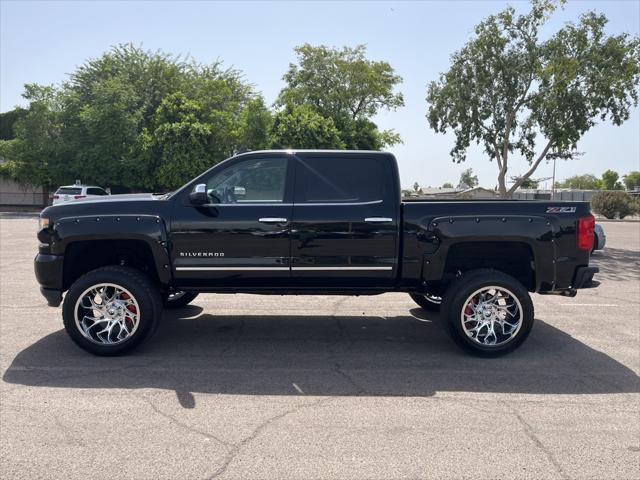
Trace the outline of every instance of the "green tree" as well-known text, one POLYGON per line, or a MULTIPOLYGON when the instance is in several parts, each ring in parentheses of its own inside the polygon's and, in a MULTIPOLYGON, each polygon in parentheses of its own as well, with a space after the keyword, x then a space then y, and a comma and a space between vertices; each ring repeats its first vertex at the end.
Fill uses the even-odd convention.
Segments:
POLYGON ((69 80, 57 88, 28 85, 24 96, 31 102, 25 116, 16 123, 17 146, 13 149, 16 175, 23 181, 53 185, 70 182, 77 179, 106 186, 117 186, 126 189, 174 189, 196 174, 229 156, 241 146, 261 148, 267 144, 270 120, 263 101, 237 71, 223 68, 220 63, 205 65, 160 52, 149 52, 130 45, 119 45, 96 59, 88 60, 71 74, 69 80))
POLYGON ((10 141, 5 147, 6 158, 11 161, 9 168, 11 176, 20 181, 37 185, 52 186, 59 182, 69 174, 69 164, 65 160, 65 147, 63 139, 64 125, 62 120, 63 98, 60 92, 52 86, 42 86, 34 84, 26 84, 23 96, 29 103, 29 107, 24 115, 14 124, 15 139, 10 141))
POLYGON ((623 188, 622 184, 618 181, 619 175, 618 173, 609 169, 602 174, 601 185, 602 190, 622 190, 623 188))
POLYGON ((475 35, 464 47, 453 55, 451 68, 428 86, 427 100, 429 105, 427 117, 431 128, 442 133, 452 130, 455 135, 455 144, 451 152, 454 162, 464 161, 470 144, 476 142, 482 144, 489 159, 496 161, 498 172, 498 189, 501 197, 508 197, 530 177, 544 160, 575 158, 577 154, 577 142, 598 120, 620 125, 629 118, 632 107, 638 105, 638 85, 640 81, 640 39, 625 34, 606 35, 606 16, 593 12, 584 13, 577 24, 570 22, 546 40, 539 39, 539 32, 559 2, 548 0, 534 0, 528 13, 518 16, 512 6, 483 20, 475 29, 475 35), (506 180, 512 153, 517 153, 529 163, 529 169, 508 189, 506 180))
POLYGON ((11 140, 15 138, 15 123, 26 115, 26 109, 19 107, 14 109, 0 114, 0 140, 11 140))
POLYGON ((448 182, 445 182, 442 186, 442 188, 453 188, 453 187, 452 183, 448 182))
POLYGON ((241 148, 256 150, 268 148, 270 144, 270 132, 273 122, 273 118, 271 113, 260 96, 248 101, 240 117, 240 129, 239 144, 241 148))
POLYGON ((528 178, 521 181, 520 181, 520 177, 516 176, 515 177, 511 177, 512 182, 520 182, 520 186, 519 188, 526 189, 538 189, 539 187, 540 180, 536 179, 528 178))
POLYGON ((366 48, 363 44, 353 48, 345 47, 339 50, 323 46, 313 46, 306 44, 295 48, 299 64, 291 64, 283 78, 286 83, 275 104, 279 108, 294 107, 304 105, 310 106, 315 112, 325 118, 332 120, 346 148, 359 149, 379 149, 386 145, 392 145, 400 142, 400 136, 392 131, 379 131, 376 125, 370 119, 381 110, 391 110, 404 105, 403 94, 395 92, 395 88, 402 80, 388 62, 367 60, 366 55, 366 48))
POLYGON ((345 146, 332 119, 324 117, 318 113, 310 105, 300 105, 302 106, 288 107, 275 115, 272 131, 272 138, 273 146, 277 148, 312 149, 318 148, 331 149, 341 149, 345 146))
POLYGON ((556 182, 556 188, 582 189, 583 190, 596 190, 601 189, 602 185, 601 180, 594 175, 590 174, 586 174, 582 175, 576 175, 568 178, 561 182, 556 182))
POLYGON ((623 182, 627 189, 627 190, 631 190, 635 189, 640 188, 640 171, 632 171, 627 174, 623 176, 623 182))
POLYGON ((470 168, 465 170, 461 173, 459 181, 459 185, 463 188, 473 188, 479 185, 478 176, 473 174, 473 170, 474 169, 470 168))

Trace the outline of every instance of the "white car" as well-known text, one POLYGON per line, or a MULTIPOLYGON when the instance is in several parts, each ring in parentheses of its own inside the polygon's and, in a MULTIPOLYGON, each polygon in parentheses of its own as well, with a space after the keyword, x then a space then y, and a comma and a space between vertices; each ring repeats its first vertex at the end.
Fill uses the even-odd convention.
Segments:
POLYGON ((86 198, 96 198, 102 196, 109 195, 109 193, 102 188, 96 186, 76 185, 60 186, 53 196, 53 205, 57 205, 86 198))

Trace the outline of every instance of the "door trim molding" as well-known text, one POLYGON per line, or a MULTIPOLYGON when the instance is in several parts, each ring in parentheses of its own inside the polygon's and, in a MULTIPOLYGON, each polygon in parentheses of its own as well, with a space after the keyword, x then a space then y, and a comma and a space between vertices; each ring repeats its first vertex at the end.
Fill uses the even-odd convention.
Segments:
POLYGON ((176 271, 285 271, 289 270, 296 271, 388 271, 394 268, 391 266, 372 266, 368 267, 362 266, 349 266, 341 267, 342 266, 329 267, 251 267, 199 266, 188 267, 175 267, 176 271))
POLYGON ((386 271, 394 269, 392 266, 372 266, 368 267, 362 266, 350 267, 352 266, 344 267, 337 266, 335 267, 299 267, 293 266, 292 269, 294 271, 379 271, 383 270, 386 271))
POLYGON ((176 271, 286 271, 290 270, 290 267, 231 267, 233 266, 225 267, 219 267, 192 266, 188 267, 176 267, 176 271))

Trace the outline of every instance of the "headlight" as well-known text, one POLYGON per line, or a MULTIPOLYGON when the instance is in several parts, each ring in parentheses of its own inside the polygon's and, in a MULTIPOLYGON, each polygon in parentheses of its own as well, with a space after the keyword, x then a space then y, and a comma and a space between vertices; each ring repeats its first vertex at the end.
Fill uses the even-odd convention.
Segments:
POLYGON ((39 220, 38 231, 40 231, 48 228, 50 223, 49 218, 43 217, 39 217, 39 220))

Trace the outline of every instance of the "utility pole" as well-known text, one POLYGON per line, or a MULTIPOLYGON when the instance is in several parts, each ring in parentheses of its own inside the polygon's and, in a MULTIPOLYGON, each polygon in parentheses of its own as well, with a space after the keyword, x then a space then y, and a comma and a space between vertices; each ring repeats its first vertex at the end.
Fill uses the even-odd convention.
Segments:
POLYGON ((552 184, 552 192, 551 199, 553 200, 555 196, 555 185, 556 165, 556 159, 554 156, 553 161, 553 165, 552 184))

